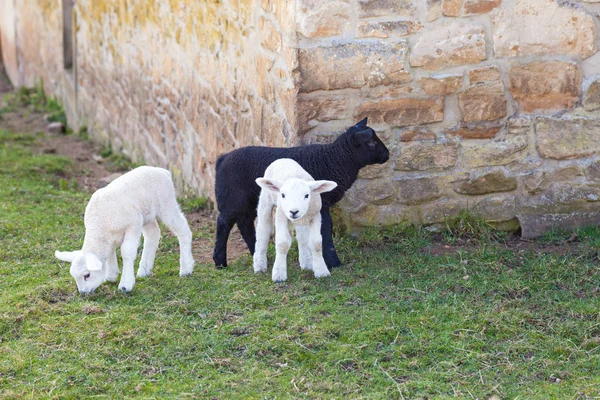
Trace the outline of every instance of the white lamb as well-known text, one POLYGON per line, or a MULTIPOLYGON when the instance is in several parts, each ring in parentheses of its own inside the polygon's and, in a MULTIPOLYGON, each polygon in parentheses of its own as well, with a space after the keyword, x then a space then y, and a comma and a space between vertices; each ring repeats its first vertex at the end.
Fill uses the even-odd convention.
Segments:
POLYGON ((275 161, 269 165, 265 172, 264 177, 256 179, 257 184, 262 188, 259 199, 257 214, 256 239, 255 253, 253 259, 253 266, 256 273, 267 271, 267 249, 273 226, 272 210, 276 205, 275 222, 276 257, 272 273, 272 281, 277 282, 286 281, 287 277, 286 259, 292 240, 288 226, 288 220, 294 225, 298 244, 301 270, 313 270, 316 278, 329 276, 330 273, 324 261, 322 253, 321 220, 321 198, 320 193, 329 192, 337 186, 336 182, 324 180, 315 181, 297 162, 291 159, 284 158, 275 161))
POLYGON ((145 277, 151 274, 160 238, 160 230, 156 219, 158 218, 178 237, 180 248, 180 276, 190 275, 195 267, 191 250, 192 234, 185 218, 178 205, 170 172, 161 168, 141 166, 123 175, 93 194, 86 208, 84 220, 86 230, 82 249, 70 252, 55 251, 55 257, 63 261, 71 262, 70 273, 76 281, 80 293, 90 293, 105 281, 116 281, 119 271, 116 254, 116 247, 120 245, 123 262, 123 271, 119 285, 121 291, 130 292, 135 285, 134 265, 141 234, 144 236, 144 245, 137 276, 145 277))

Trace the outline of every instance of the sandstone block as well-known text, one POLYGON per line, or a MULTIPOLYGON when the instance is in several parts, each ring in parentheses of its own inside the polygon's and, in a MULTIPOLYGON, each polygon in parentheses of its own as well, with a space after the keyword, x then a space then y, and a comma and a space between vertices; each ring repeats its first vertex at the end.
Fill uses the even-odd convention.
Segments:
POLYGON ((406 36, 418 32, 422 29, 422 24, 417 21, 382 21, 378 22, 366 21, 361 21, 357 28, 357 37, 360 38, 372 37, 383 38, 387 38, 391 35, 406 36))
POLYGON ((439 70, 453 65, 470 64, 477 63, 487 58, 486 53, 484 28, 480 25, 469 25, 453 24, 449 26, 442 27, 432 31, 424 33, 414 46, 409 60, 412 67, 422 67, 428 70, 439 70))
POLYGON ((359 179, 368 179, 379 178, 386 175, 390 170, 390 162, 384 164, 380 164, 370 165, 361 169, 358 176, 359 179))
POLYGON ((318 122, 325 122, 333 120, 348 118, 347 100, 345 96, 339 95, 330 96, 326 95, 322 95, 315 97, 307 97, 302 95, 298 97, 297 109, 298 133, 301 135, 318 124, 318 122))
POLYGON ((447 16, 451 16, 455 17, 460 15, 460 11, 462 6, 463 0, 443 0, 442 10, 444 15, 447 16))
POLYGON ((478 84, 458 94, 459 105, 462 112, 462 117, 464 122, 494 120, 506 116, 506 108, 507 102, 504 93, 503 87, 501 82, 478 84))
POLYGON ((517 182, 515 176, 507 176, 501 171, 494 171, 488 173, 473 175, 467 180, 461 180, 453 182, 453 187, 454 191, 460 194, 474 195, 478 195, 499 192, 505 192, 515 190, 517 187, 517 182))
POLYGON ((517 135, 521 134, 525 134, 531 129, 532 123, 531 118, 527 116, 521 116, 510 117, 507 121, 507 130, 509 134, 517 135))
POLYGON ((486 13, 491 11, 497 7, 501 4, 501 0, 466 0, 463 7, 463 11, 464 15, 470 15, 486 13))
POLYGON ((411 211, 409 207, 404 207, 397 204, 388 204, 386 205, 368 205, 357 212, 351 213, 349 217, 351 225, 360 227, 375 226, 391 226, 409 222, 411 222, 411 211))
POLYGON ((365 85, 373 86, 407 82, 411 80, 410 73, 404 70, 404 62, 407 50, 406 40, 393 43, 358 41, 353 42, 335 42, 328 46, 306 49, 300 49, 298 54, 300 75, 301 80, 300 87, 300 92, 309 92, 317 90, 328 90, 348 88, 359 88, 365 85))
POLYGON ((528 113, 540 110, 549 110, 572 109, 577 102, 581 93, 582 76, 576 64, 565 62, 551 61, 549 62, 535 62, 523 65, 516 65, 511 68, 510 75, 510 90, 513 96, 518 102, 521 110, 528 113))
POLYGON ((357 180, 349 191, 345 194, 345 208, 352 212, 358 211, 370 204, 389 204, 395 199, 396 193, 396 186, 390 183, 390 178, 385 178, 383 179, 361 179, 357 180))
POLYGON ((444 99, 440 97, 431 99, 419 99, 405 98, 393 100, 384 100, 376 102, 366 102, 357 108, 355 116, 355 120, 360 120, 365 117, 369 117, 369 123, 373 125, 385 123, 394 127, 398 127, 425 124, 443 120, 443 111, 444 99))
POLYGON ((465 139, 488 139, 492 138, 500 131, 501 127, 499 126, 472 125, 462 125, 450 130, 445 132, 446 135, 458 137, 465 139))
POLYGON ((486 66, 488 67, 483 67, 471 70, 468 74, 469 78, 471 84, 483 82, 496 81, 500 80, 500 74, 499 69, 495 66, 486 66))
POLYGON ((596 30, 592 16, 579 7, 573 7, 555 0, 517 0, 511 8, 502 9, 492 18, 494 49, 496 57, 508 57, 553 54, 567 54, 585 58, 596 52, 595 44, 596 30))
POLYGON ((537 147, 540 154, 543 158, 562 159, 581 158, 600 153, 600 120, 595 120, 578 117, 563 119, 540 117, 535 121, 535 129, 537 136, 537 147))
POLYGON ((261 44, 263 47, 275 52, 277 52, 281 49, 282 43, 282 37, 280 32, 278 32, 272 22, 265 18, 261 17, 259 22, 259 26, 261 37, 261 44))
POLYGON ((585 93, 583 97, 583 107, 588 111, 595 111, 600 109, 600 79, 593 82, 588 88, 585 93))
POLYGON ((396 160, 395 169, 403 171, 427 171, 442 170, 451 168, 456 164, 458 144, 454 142, 438 143, 428 141, 424 142, 409 142, 402 146, 400 153, 396 160))
POLYGON ((526 175, 522 178, 522 182, 523 186, 528 193, 533 195, 538 194, 542 192, 548 188, 549 184, 547 173, 542 171, 534 172, 526 175))
POLYGON ((430 22, 435 20, 442 16, 442 0, 426 0, 426 21, 430 22))
POLYGON ((542 236, 545 232, 569 229, 570 230, 592 226, 598 226, 600 223, 600 212, 570 212, 568 213, 552 213, 524 215, 518 215, 519 222, 522 230, 521 234, 522 238, 531 239, 542 236))
POLYGON ((408 129, 400 132, 399 137, 400 142, 422 141, 427 140, 432 141, 436 139, 436 135, 428 129, 424 128, 415 128, 411 129, 408 129))
POLYGON ((421 222, 426 225, 439 223, 443 223, 449 219, 459 216, 463 210, 467 209, 468 204, 465 198, 444 198, 428 203, 424 204, 419 207, 422 220, 421 222))
POLYGON ((359 10, 359 18, 383 16, 389 15, 402 16, 412 16, 415 10, 415 6, 411 0, 358 0, 359 10))
POLYGON ((506 195, 487 196, 476 202, 472 206, 470 210, 474 215, 484 219, 488 222, 495 222, 508 221, 514 219, 516 216, 517 206, 517 197, 513 195, 510 194, 506 195))
POLYGON ((510 164, 525 157, 527 144, 526 138, 521 136, 517 136, 501 141, 494 141, 481 145, 476 145, 468 147, 463 147, 462 155, 466 167, 497 166, 510 164))
POLYGON ((436 199, 441 197, 440 189, 434 178, 418 178, 416 179, 412 179, 400 180, 396 182, 398 189, 398 197, 397 201, 401 204, 413 205, 436 199))
POLYGON ((444 95, 456 92, 461 89, 463 79, 462 75, 445 75, 439 76, 426 77, 419 79, 419 83, 425 92, 429 95, 444 95))
POLYGON ((350 21, 352 10, 348 0, 327 1, 327 2, 316 0, 300 0, 299 5, 300 11, 297 16, 297 32, 305 37, 314 38, 341 35, 350 29, 350 21))
POLYGON ((586 167, 584 172, 587 179, 591 181, 596 182, 600 181, 600 162, 596 161, 586 167))

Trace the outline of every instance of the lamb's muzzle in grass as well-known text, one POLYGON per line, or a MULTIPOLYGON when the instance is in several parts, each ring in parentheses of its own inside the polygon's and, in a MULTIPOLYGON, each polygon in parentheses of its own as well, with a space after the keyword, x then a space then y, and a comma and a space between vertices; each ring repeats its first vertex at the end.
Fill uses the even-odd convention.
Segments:
POLYGON ((257 214, 256 239, 255 252, 253 258, 254 272, 267 272, 267 246, 273 229, 272 209, 276 206, 275 223, 276 259, 273 267, 272 278, 274 282, 281 282, 287 280, 287 266, 286 259, 292 240, 288 226, 290 222, 295 227, 299 251, 300 265, 303 270, 313 270, 315 277, 319 278, 331 275, 323 258, 321 228, 321 193, 329 192, 337 186, 336 182, 325 180, 316 181, 294 160, 284 158, 275 161, 266 169, 264 177, 256 179, 256 183, 262 188, 259 198, 257 214))
POLYGON ((123 175, 93 194, 86 208, 84 220, 86 230, 82 249, 70 252, 55 251, 55 257, 63 261, 71 262, 70 273, 76 281, 80 293, 90 293, 105 281, 115 282, 119 273, 115 248, 120 245, 123 262, 123 270, 118 288, 125 292, 130 292, 135 285, 134 264, 141 235, 144 235, 144 245, 137 276, 145 277, 151 274, 160 238, 160 231, 157 218, 163 222, 178 238, 180 247, 180 276, 192 274, 194 267, 194 262, 191 250, 192 234, 187 222, 178 205, 170 172, 161 168, 141 166, 123 175))

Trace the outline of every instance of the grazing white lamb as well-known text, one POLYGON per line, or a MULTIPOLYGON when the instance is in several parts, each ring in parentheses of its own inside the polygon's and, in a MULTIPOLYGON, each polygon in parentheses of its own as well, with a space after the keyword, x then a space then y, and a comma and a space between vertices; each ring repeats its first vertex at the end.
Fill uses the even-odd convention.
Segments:
POLYGON ((141 166, 116 179, 104 188, 97 190, 92 196, 86 208, 84 220, 86 230, 82 249, 70 252, 55 251, 55 257, 63 261, 71 262, 70 273, 76 281, 80 293, 90 293, 105 281, 116 281, 119 271, 116 254, 116 247, 120 245, 123 262, 123 271, 119 285, 121 291, 130 292, 135 285, 134 265, 141 234, 144 236, 144 245, 137 276, 144 277, 150 275, 153 265, 160 238, 160 232, 157 217, 178 237, 180 248, 180 276, 192 274, 194 267, 194 262, 191 250, 192 233, 178 205, 170 172, 161 168, 141 166))
POLYGON ((302 270, 313 270, 316 278, 329 276, 330 273, 324 261, 322 251, 321 220, 321 198, 320 193, 328 192, 336 188, 337 183, 332 181, 324 180, 315 181, 295 160, 284 158, 275 161, 268 166, 263 177, 256 179, 256 183, 262 188, 259 199, 257 213, 256 240, 255 252, 253 258, 253 266, 256 273, 267 271, 267 249, 273 226, 272 209, 276 206, 275 221, 275 231, 276 257, 272 273, 272 281, 277 282, 287 281, 287 270, 286 259, 292 240, 288 225, 289 220, 295 228, 299 251, 300 265, 302 270))

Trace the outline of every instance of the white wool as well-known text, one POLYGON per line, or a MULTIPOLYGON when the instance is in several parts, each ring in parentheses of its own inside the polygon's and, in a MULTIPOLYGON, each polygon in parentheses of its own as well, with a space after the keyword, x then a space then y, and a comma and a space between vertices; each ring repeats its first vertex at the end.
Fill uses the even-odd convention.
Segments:
POLYGON ((267 272, 267 247, 273 228, 272 210, 276 206, 275 223, 276 259, 273 267, 272 278, 274 282, 281 282, 287 280, 287 264, 286 259, 292 240, 289 230, 290 223, 295 227, 299 250, 300 265, 303 270, 313 270, 316 278, 330 275, 322 255, 321 218, 320 212, 322 204, 320 194, 334 189, 338 185, 332 181, 315 181, 296 161, 289 159, 280 159, 273 162, 266 170, 263 178, 255 180, 262 188, 259 200, 257 214, 256 243, 253 264, 255 272, 267 272))
POLYGON ((116 247, 120 245, 123 262, 123 271, 119 287, 123 291, 128 292, 132 290, 135 283, 134 264, 141 235, 144 234, 144 246, 138 270, 138 277, 148 276, 152 269, 156 252, 160 238, 160 231, 157 221, 157 217, 178 237, 180 245, 180 276, 192 274, 194 263, 191 250, 192 235, 186 220, 178 206, 170 172, 161 168, 141 166, 116 179, 104 188, 97 190, 92 196, 86 208, 84 220, 86 231, 82 249, 74 252, 56 252, 55 256, 64 261, 72 262, 70 273, 75 279, 80 292, 90 293, 106 280, 115 281, 119 272, 116 257, 116 247))

